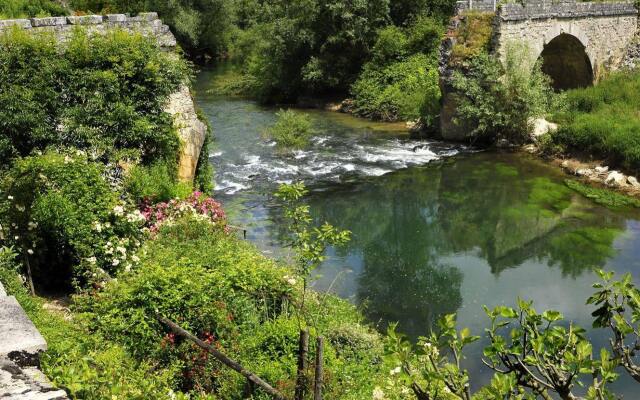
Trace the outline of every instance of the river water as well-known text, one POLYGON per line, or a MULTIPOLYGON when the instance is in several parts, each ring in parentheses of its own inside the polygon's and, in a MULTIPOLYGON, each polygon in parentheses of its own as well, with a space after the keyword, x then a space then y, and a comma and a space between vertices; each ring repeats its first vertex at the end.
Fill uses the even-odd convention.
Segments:
MULTIPOLYGON (((267 255, 285 258, 289 255, 280 242, 287 228, 272 194, 280 183, 304 180, 312 191, 307 200, 314 218, 352 231, 352 240, 346 248, 328 250, 328 259, 316 272, 315 289, 330 291, 360 306, 369 320, 383 330, 388 322, 399 322, 399 330, 413 338, 426 334, 440 315, 457 312, 459 327, 470 327, 474 334, 482 334, 488 323, 481 306, 514 305, 518 296, 535 302, 536 310, 557 309, 568 319, 586 328, 596 347, 606 345, 607 332, 590 329, 593 308, 584 304, 597 277, 594 268, 633 273, 635 282, 640 284, 640 213, 636 211, 611 211, 566 188, 562 173, 527 155, 480 152, 459 145, 411 140, 402 125, 374 123, 331 112, 310 111, 318 134, 310 147, 291 156, 280 155, 262 133, 275 119, 276 109, 262 107, 251 101, 209 94, 215 72, 205 70, 198 75, 196 101, 213 125, 215 140, 209 155, 216 172, 216 197, 222 202, 233 223, 248 228, 248 238, 267 255)), ((485 341, 479 341, 467 350, 465 365, 471 372, 474 388, 486 383, 492 374, 479 361, 485 341)), ((624 375, 612 388, 627 398, 636 398, 640 387, 624 375)))

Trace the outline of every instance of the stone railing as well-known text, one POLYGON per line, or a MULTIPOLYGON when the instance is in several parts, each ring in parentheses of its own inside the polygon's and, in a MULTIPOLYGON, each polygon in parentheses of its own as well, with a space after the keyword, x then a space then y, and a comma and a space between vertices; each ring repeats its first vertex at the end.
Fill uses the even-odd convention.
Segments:
POLYGON ((0 32, 15 27, 36 32, 52 32, 59 41, 66 41, 76 27, 81 26, 91 33, 95 32, 99 33, 118 28, 156 38, 159 46, 170 51, 176 47, 176 40, 168 26, 163 24, 156 12, 140 13, 134 17, 123 14, 111 14, 103 16, 95 15, 38 18, 6 20, 0 20, 0 32))
POLYGON ((632 1, 608 2, 581 2, 574 0, 527 0, 522 3, 508 3, 502 4, 499 8, 499 15, 501 19, 506 21, 513 20, 538 19, 554 18, 558 19, 569 18, 637 15, 638 11, 632 1))

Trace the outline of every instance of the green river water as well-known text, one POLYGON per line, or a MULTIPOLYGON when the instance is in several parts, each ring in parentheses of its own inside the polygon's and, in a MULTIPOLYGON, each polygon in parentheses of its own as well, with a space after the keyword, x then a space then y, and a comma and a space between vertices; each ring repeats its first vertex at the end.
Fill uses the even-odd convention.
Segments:
MULTIPOLYGON (((309 149, 287 157, 278 154, 261 133, 275 120, 275 109, 261 107, 252 101, 208 94, 215 72, 205 71, 198 74, 196 102, 210 120, 216 136, 209 155, 216 171, 216 197, 224 204, 232 223, 248 227, 248 238, 266 254, 276 257, 287 257, 280 240, 287 228, 282 222, 280 209, 271 195, 279 183, 304 180, 312 191, 307 200, 314 218, 351 230, 354 237, 347 247, 329 250, 329 257, 318 271, 314 285, 317 290, 328 290, 360 306, 371 323, 383 330, 388 322, 399 322, 399 330, 413 338, 425 334, 441 314, 457 312, 459 327, 469 327, 477 335, 488 325, 481 306, 514 305, 517 296, 534 301, 538 310, 553 308, 562 312, 566 319, 590 329, 592 307, 584 304, 597 277, 594 268, 633 273, 635 282, 640 283, 640 213, 634 210, 612 211, 596 204, 564 186, 565 175, 538 160, 522 154, 479 152, 459 145, 411 140, 400 125, 376 124, 333 112, 311 111, 318 134, 309 149)), ((483 340, 469 348, 466 361, 475 387, 487 382, 491 374, 480 362, 483 340)), ((613 388, 627 398, 635 398, 640 387, 624 376, 613 388)), ((588 330, 596 347, 606 345, 607 332, 588 330)))

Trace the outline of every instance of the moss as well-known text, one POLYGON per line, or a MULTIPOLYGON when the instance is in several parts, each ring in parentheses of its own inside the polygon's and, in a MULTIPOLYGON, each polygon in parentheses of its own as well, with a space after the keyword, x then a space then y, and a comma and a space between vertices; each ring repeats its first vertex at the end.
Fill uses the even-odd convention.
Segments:
POLYGON ((640 199, 634 198, 606 189, 589 186, 575 180, 566 180, 565 183, 568 187, 599 204, 617 210, 622 210, 632 208, 640 208, 640 199))
POLYGON ((454 33, 455 44, 452 49, 450 60, 450 65, 454 66, 458 66, 462 64, 467 60, 477 56, 482 53, 489 51, 490 47, 491 38, 493 31, 492 23, 495 13, 490 13, 474 11, 468 11, 462 14, 460 24, 454 33))

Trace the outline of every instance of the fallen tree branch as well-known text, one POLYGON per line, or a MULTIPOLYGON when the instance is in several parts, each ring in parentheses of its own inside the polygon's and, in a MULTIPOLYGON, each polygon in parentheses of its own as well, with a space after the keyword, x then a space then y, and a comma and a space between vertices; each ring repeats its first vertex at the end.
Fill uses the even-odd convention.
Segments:
POLYGON ((198 346, 206 350, 214 356, 218 360, 225 365, 239 373, 277 400, 286 400, 282 394, 258 376, 247 370, 239 363, 231 359, 212 346, 201 340, 172 321, 162 316, 158 316, 159 321, 166 325, 175 333, 189 340, 198 346))

